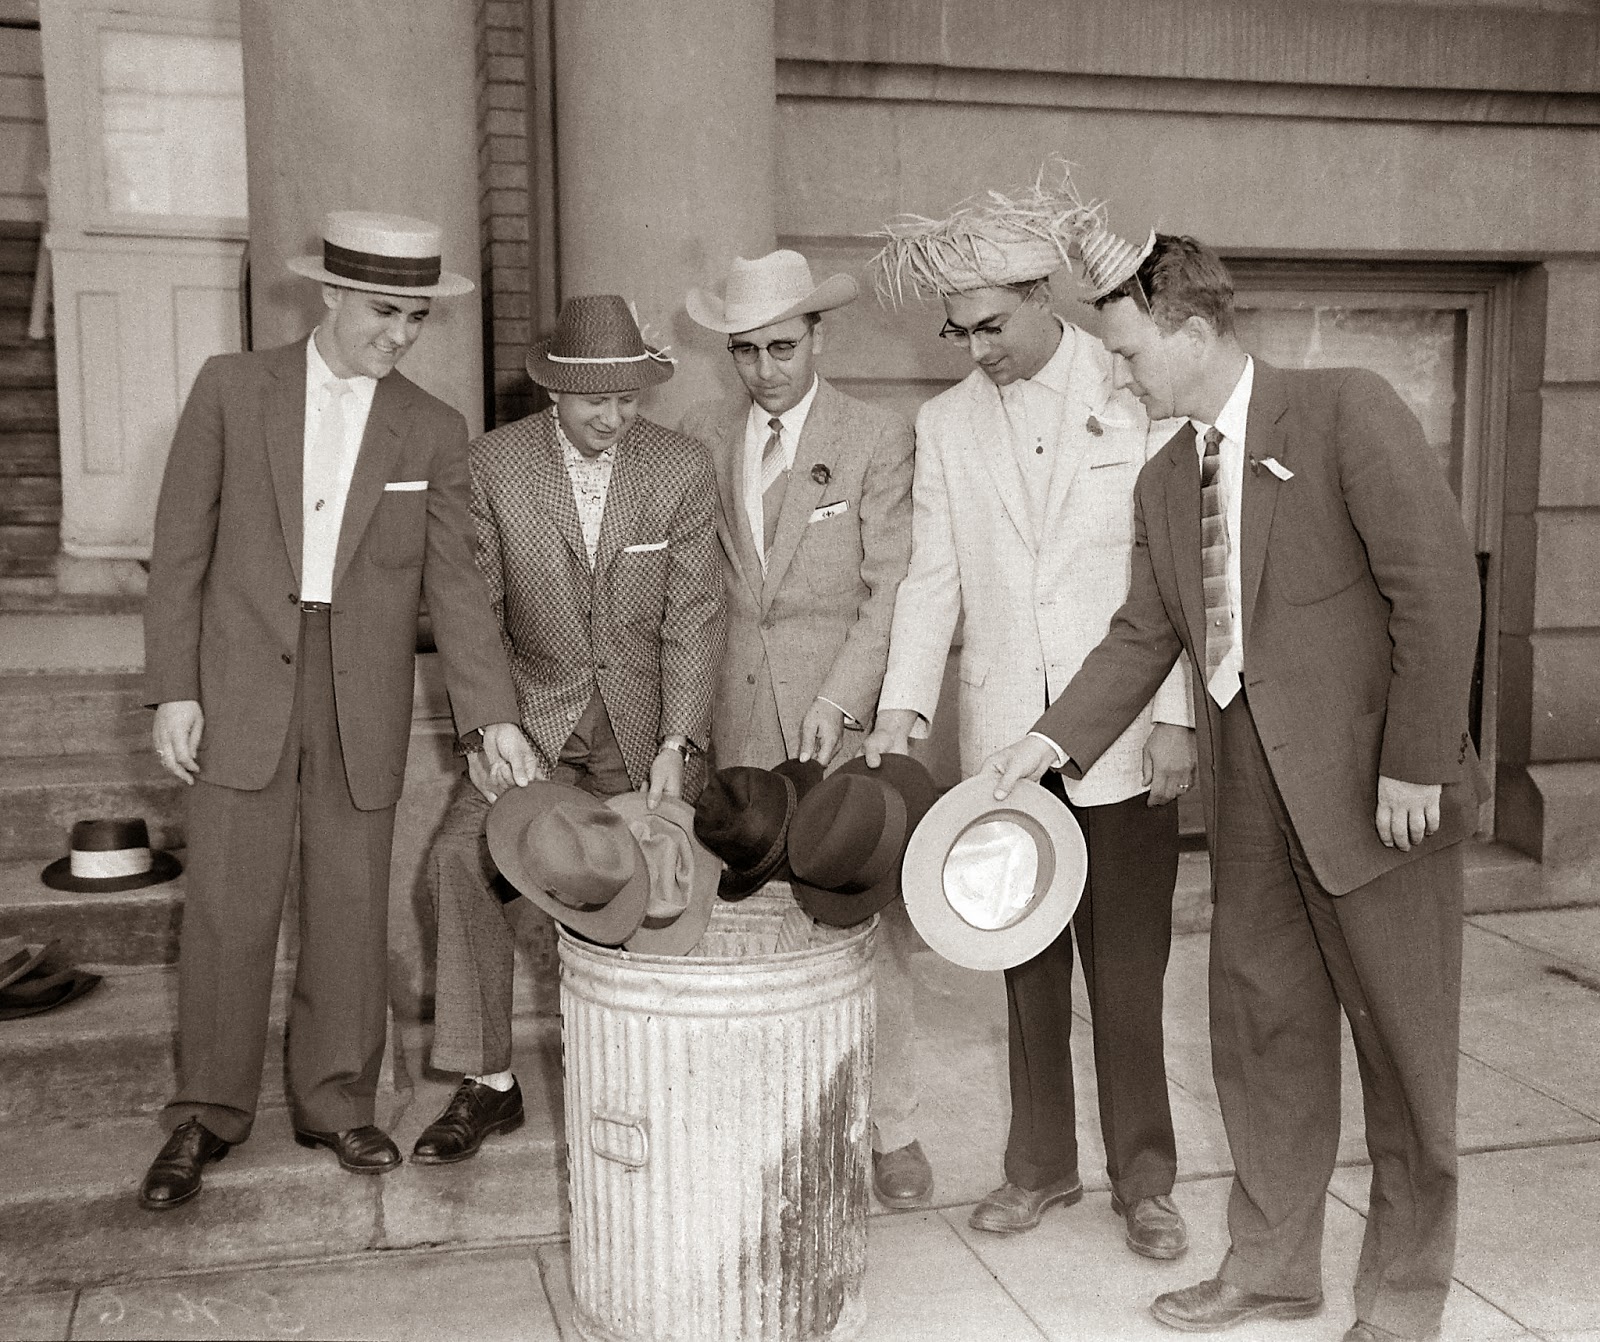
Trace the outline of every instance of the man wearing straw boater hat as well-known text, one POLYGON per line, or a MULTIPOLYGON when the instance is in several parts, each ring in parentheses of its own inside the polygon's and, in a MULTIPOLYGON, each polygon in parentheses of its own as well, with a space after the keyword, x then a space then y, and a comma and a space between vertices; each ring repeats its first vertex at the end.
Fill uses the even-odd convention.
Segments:
POLYGON ((1467 723, 1481 602, 1476 567, 1457 501, 1415 415, 1381 376, 1360 369, 1279 370, 1249 356, 1235 337, 1233 284, 1217 255, 1192 238, 1151 234, 1141 248, 1107 234, 1086 245, 1085 268, 1124 382, 1155 415, 1186 420, 1139 478, 1137 500, 1146 544, 1135 552, 1129 596, 1108 635, 1029 734, 985 763, 998 797, 1047 766, 1082 775, 1185 650, 1199 668, 1201 790, 1213 847, 1210 1002, 1213 1071, 1236 1174, 1228 1205, 1229 1247, 1215 1277, 1155 1299, 1154 1316, 1182 1331, 1213 1331, 1252 1320, 1307 1318, 1322 1309, 1322 1219, 1339 1146, 1341 1007, 1358 1056, 1373 1181, 1346 1342, 1436 1337, 1452 1274, 1456 1227, 1456 1115, 1463 874, 1461 840, 1475 831, 1484 786, 1467 723))
POLYGON ((203 1166, 249 1136, 257 1104, 281 911, 298 829, 300 950, 288 1024, 287 1092, 297 1142, 332 1149, 344 1170, 373 1175, 400 1164, 397 1148, 372 1121, 387 1016, 387 923, 391 842, 410 733, 419 598, 426 595, 458 731, 472 734, 496 763, 527 779, 533 766, 485 587, 473 561, 465 421, 394 370, 438 298, 470 291, 471 281, 440 269, 440 229, 410 217, 336 211, 325 219, 322 255, 292 259, 289 268, 321 283, 325 314, 310 338, 276 349, 213 358, 201 369, 179 421, 161 490, 145 612, 146 673, 156 753, 166 768, 191 786, 185 906, 179 964, 179 1074, 164 1119, 172 1134, 147 1174, 140 1198, 149 1209, 172 1209, 199 1193, 203 1166))
MULTIPOLYGON (((1154 441, 1139 403, 1113 385, 1112 361, 1100 342, 1050 311, 1049 275, 1066 265, 1096 213, 1081 202, 1063 165, 1059 179, 1010 196, 992 192, 943 221, 910 218, 889 228, 879 285, 898 298, 904 285, 942 298, 945 321, 939 335, 966 350, 976 366, 964 381, 926 403, 918 415, 914 546, 909 575, 900 590, 878 716, 865 748, 869 763, 930 730, 958 612, 965 614, 960 666, 960 755, 969 777, 993 749, 1023 731, 1061 689, 1105 631, 1124 595, 1134 537, 1133 486, 1154 441)), ((971 1225, 998 1234, 1030 1230, 1048 1208, 1081 1199, 1070 1044, 1074 931, 1091 1007, 1099 1106, 1113 1209, 1123 1217, 1128 1248, 1147 1257, 1170 1260, 1187 1248, 1187 1228, 1171 1197, 1177 1160, 1165 1073, 1162 1007, 1178 849, 1176 796, 1190 785, 1193 765, 1187 685, 1175 668, 1095 768, 1081 779, 1049 784, 1084 829, 1089 854, 1088 883, 1072 923, 1044 951, 1006 970, 1012 1111, 1002 1184, 974 1209, 971 1225)))
MULTIPOLYGON (((673 376, 669 355, 645 342, 628 304, 615 294, 568 298, 551 336, 533 345, 526 360, 531 379, 550 392, 555 406, 486 434, 470 450, 479 559, 509 659, 523 727, 533 745, 536 776, 607 799, 641 789, 649 809, 679 813, 692 830, 689 806, 704 777, 715 669, 723 647, 725 619, 714 529, 712 471, 703 446, 640 415, 641 393, 673 376)), ((419 1137, 411 1158, 420 1163, 451 1163, 474 1155, 485 1137, 522 1123, 522 1098, 511 1068, 513 930, 492 883, 497 871, 484 836, 490 802, 513 783, 488 755, 471 754, 428 859, 438 921, 434 1067, 464 1076, 446 1109, 419 1137)), ((688 928, 690 910, 643 909, 645 945, 690 949, 673 935, 656 936, 649 923, 688 928)), ((526 901, 517 900, 510 911, 520 922, 526 901)))
MULTIPOLYGON (((823 340, 822 316, 855 300, 857 283, 843 273, 816 284, 804 255, 784 248, 752 261, 737 257, 717 290, 691 290, 685 304, 696 323, 724 335, 745 395, 692 407, 682 428, 710 446, 718 488, 717 522, 729 608, 729 634, 715 701, 713 739, 719 767, 771 769, 789 758, 834 765, 857 755, 881 685, 895 598, 910 556, 912 444, 911 428, 897 415, 842 394, 815 371, 823 340)), ((872 1094, 874 1181, 879 1198, 892 1208, 919 1206, 931 1192, 932 1174, 913 1127, 920 1096, 909 958, 916 940, 898 902, 881 917, 877 965, 878 1035, 872 1094)))

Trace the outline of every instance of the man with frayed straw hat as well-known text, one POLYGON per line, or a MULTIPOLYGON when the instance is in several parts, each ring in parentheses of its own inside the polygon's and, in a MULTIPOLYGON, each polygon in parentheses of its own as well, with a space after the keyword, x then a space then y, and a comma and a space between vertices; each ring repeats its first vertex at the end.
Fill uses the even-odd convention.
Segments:
MULTIPOLYGON (((899 415, 847 396, 818 374, 823 315, 855 301, 856 280, 841 273, 816 284, 804 255, 783 248, 754 260, 736 258, 718 289, 689 291, 685 306, 696 323, 724 335, 744 394, 691 408, 682 427, 709 445, 717 477, 717 522, 729 608, 729 638, 718 680, 713 736, 718 766, 770 769, 790 759, 836 765, 857 756, 881 686, 897 590, 906 572, 911 542, 912 433, 899 415)), ((874 1187, 881 1201, 894 1209, 924 1205, 932 1190, 932 1172, 914 1130, 920 1095, 909 957, 918 944, 899 900, 881 914, 877 965, 878 1033, 872 1096, 874 1187)))
MULTIPOLYGON (((649 812, 673 810, 662 799, 692 801, 704 780, 714 680, 726 626, 713 520, 713 471, 703 445, 640 415, 641 395, 674 375, 668 351, 647 343, 627 302, 618 295, 567 298, 551 335, 533 344, 526 359, 531 379, 550 393, 555 405, 486 434, 471 445, 471 473, 478 560, 510 663, 521 723, 534 747, 534 776, 608 799, 641 790, 649 812)), ((445 1165, 472 1157, 486 1137, 522 1124, 522 1096, 511 1069, 514 927, 535 911, 497 876, 484 832, 490 805, 509 786, 523 785, 485 752, 468 755, 468 776, 458 782, 427 863, 438 922, 434 1068, 463 1075, 451 1101, 413 1146, 413 1162, 445 1165)))
MULTIPOLYGON (((1134 540, 1133 485, 1147 457, 1161 445, 1137 400, 1115 387, 1112 359, 1098 340, 1051 311, 1050 279, 1100 226, 1100 210, 1081 201, 1065 164, 1057 162, 1019 193, 989 192, 943 219, 907 218, 888 226, 878 262, 880 292, 898 301, 908 288, 943 300, 942 338, 966 350, 975 366, 966 379, 924 404, 917 418, 913 554, 900 590, 875 728, 865 743, 869 763, 931 729, 957 616, 965 612, 959 668, 961 771, 970 778, 991 751, 1027 730, 1103 636, 1125 595, 1134 540)), ((1074 933, 1090 1001, 1099 1105, 1113 1210, 1123 1218, 1127 1247, 1152 1259, 1174 1259, 1187 1248, 1187 1226, 1172 1199, 1177 1157, 1165 1073, 1162 1004, 1178 853, 1177 796, 1192 785, 1194 762, 1189 694, 1183 671, 1176 668, 1084 778, 1046 784, 1077 819, 1087 840, 1089 877, 1071 926, 1031 959, 1006 970, 1012 1112, 1002 1183, 970 1216, 974 1228, 1006 1235, 1034 1228, 1047 1208, 1081 1200, 1070 1042, 1074 933)))
POLYGON ((156 756, 190 788, 185 906, 179 961, 178 1079, 162 1118, 171 1134, 143 1181, 141 1205, 159 1211, 185 1204, 200 1192, 203 1167, 249 1136, 258 1099, 281 913, 298 831, 300 945, 287 1031, 287 1094, 296 1141, 332 1150, 344 1170, 379 1175, 401 1164, 398 1150, 373 1119, 386 1027, 389 876, 394 819, 409 746, 419 603, 426 596, 458 732, 471 735, 499 768, 531 778, 535 759, 516 722, 516 699, 484 583, 474 563, 464 418, 394 370, 439 298, 470 292, 472 281, 442 269, 439 227, 403 216, 337 211, 325 217, 321 254, 291 259, 290 270, 321 283, 325 314, 309 338, 280 348, 214 357, 201 368, 178 423, 161 488, 145 610, 146 682, 156 756))

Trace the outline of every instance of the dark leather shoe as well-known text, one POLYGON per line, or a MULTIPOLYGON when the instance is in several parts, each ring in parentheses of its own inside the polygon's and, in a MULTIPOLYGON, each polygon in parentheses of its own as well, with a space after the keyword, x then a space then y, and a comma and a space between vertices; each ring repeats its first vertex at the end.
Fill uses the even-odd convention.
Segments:
POLYGON ((973 1228, 1001 1234, 1012 1234, 1030 1230, 1038 1225, 1045 1210, 1057 1204, 1069 1206, 1081 1200, 1083 1193, 1081 1182, 1075 1173, 1036 1190, 1028 1190, 1009 1182, 985 1197, 977 1206, 968 1221, 973 1228))
POLYGON ((188 1201, 202 1190, 202 1167, 209 1161, 222 1159, 231 1148, 229 1143, 218 1137, 196 1119, 190 1119, 176 1128, 171 1134, 148 1171, 142 1185, 139 1199, 141 1206, 153 1210, 166 1210, 188 1201))
POLYGON ((476 1154, 485 1138, 493 1133, 514 1131, 523 1124, 525 1118, 520 1086, 514 1081, 509 1091, 503 1092, 479 1082, 464 1079, 441 1115, 424 1130, 415 1143, 411 1157, 413 1162, 423 1164, 445 1164, 457 1162, 476 1154))
POLYGON ((1321 1293, 1307 1297, 1290 1297, 1249 1292, 1220 1279, 1209 1279, 1190 1287, 1158 1296, 1151 1306, 1151 1313, 1161 1323, 1186 1333, 1218 1331, 1255 1319, 1304 1319, 1319 1313, 1324 1303, 1321 1293))
POLYGON ((934 1184, 931 1166, 917 1140, 907 1145, 885 1153, 873 1152, 872 1157, 875 1193, 885 1206, 896 1209, 904 1209, 927 1205, 934 1184))
POLYGON ((1365 1321, 1358 1320, 1343 1334, 1343 1342, 1408 1342, 1406 1335, 1397 1334, 1365 1321))
POLYGON ((320 1132, 296 1129, 293 1136, 299 1145, 309 1148, 325 1147, 335 1152, 340 1166, 347 1171, 360 1174, 381 1174, 397 1168, 402 1162, 399 1151, 387 1134, 374 1125, 364 1125, 339 1132, 320 1132))
POLYGON ((1113 1193, 1111 1201, 1112 1211, 1124 1217, 1126 1228, 1125 1242, 1133 1252, 1156 1260, 1172 1260, 1182 1255, 1188 1248, 1188 1236, 1185 1221, 1170 1195, 1158 1195, 1135 1199, 1126 1205, 1113 1193))

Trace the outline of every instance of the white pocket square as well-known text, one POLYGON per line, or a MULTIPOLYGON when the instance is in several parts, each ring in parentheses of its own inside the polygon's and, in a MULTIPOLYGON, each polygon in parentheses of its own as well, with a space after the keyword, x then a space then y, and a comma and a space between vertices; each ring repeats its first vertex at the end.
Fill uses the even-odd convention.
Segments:
POLYGON ((847 511, 849 507, 849 500, 840 500, 833 503, 819 507, 813 510, 808 519, 808 524, 814 523, 834 517, 847 511))
POLYGON ((387 482, 384 486, 384 491, 405 491, 410 492, 427 490, 429 482, 425 480, 401 481, 395 481, 387 482))
POLYGON ((668 540, 663 540, 656 542, 631 545, 624 548, 622 553, 644 553, 665 550, 668 546, 668 540))

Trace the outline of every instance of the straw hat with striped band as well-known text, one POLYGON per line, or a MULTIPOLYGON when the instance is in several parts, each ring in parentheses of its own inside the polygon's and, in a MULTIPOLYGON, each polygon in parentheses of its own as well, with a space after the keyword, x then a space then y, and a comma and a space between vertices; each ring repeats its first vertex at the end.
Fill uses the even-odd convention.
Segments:
POLYGON ((563 303, 553 334, 531 345, 526 358, 527 371, 534 382, 550 392, 583 395, 602 395, 640 390, 667 381, 675 370, 674 360, 665 351, 646 344, 635 315, 627 302, 619 295, 586 295, 569 298, 563 303))
POLYGON ((292 272, 335 286, 410 297, 450 297, 468 293, 475 287, 470 278, 441 269, 441 228, 430 222, 406 216, 353 211, 333 211, 323 219, 323 255, 293 257, 286 263, 292 272))
POLYGON ((170 881, 183 871, 180 861, 169 852, 153 850, 144 818, 89 818, 72 824, 69 855, 51 862, 40 874, 44 884, 55 889, 83 892, 118 893, 170 881))

